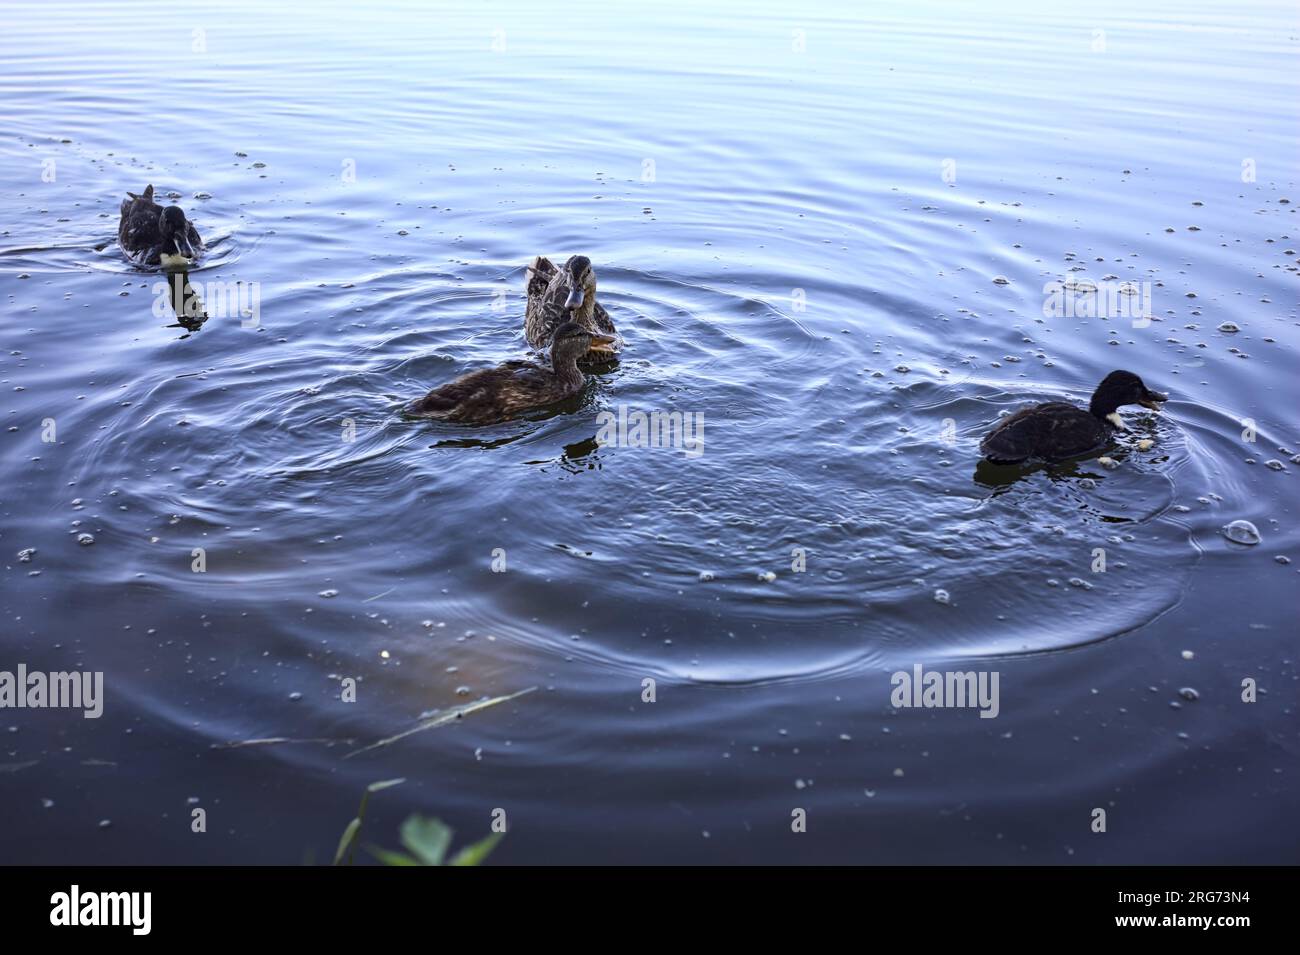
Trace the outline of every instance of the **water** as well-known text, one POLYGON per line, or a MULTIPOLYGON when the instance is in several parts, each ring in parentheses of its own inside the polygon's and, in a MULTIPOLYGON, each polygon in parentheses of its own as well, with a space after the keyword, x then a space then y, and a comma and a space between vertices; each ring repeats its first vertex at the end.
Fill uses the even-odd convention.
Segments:
POLYGON ((0 669, 104 671, 106 708, 98 721, 56 709, 2 712, 0 859, 12 862, 291 862, 328 859, 367 782, 406 777, 371 801, 370 838, 391 846, 407 813, 438 814, 468 838, 507 811, 499 862, 1297 862, 1296 565, 1297 377, 1298 17, 1286 3, 1103 5, 1065 14, 1026 3, 819 7, 577 4, 558 17, 522 3, 429 11, 421 4, 324 5, 309 18, 249 2, 158 18, 152 5, 11 4, 0 48, 1 199, 0 669), (401 404, 463 371, 523 356, 523 267, 532 255, 589 254, 626 350, 562 408, 485 429, 409 420, 401 404), (1051 397, 1081 401, 1117 366, 1172 397, 1159 417, 1134 407, 1112 460, 1028 472, 977 465, 977 441, 1004 410, 1051 397), (114 242, 119 201, 149 183, 179 200, 210 245, 190 279, 209 315, 178 321, 151 274, 131 268, 114 242), (916 666, 999 672, 1000 713, 892 707, 890 675, 916 666), (703 414, 704 454, 598 444, 599 414, 623 409, 703 414), (1148 282, 1153 322, 1043 314, 1048 282, 1148 282), (347 760, 344 756, 447 708, 535 687, 537 691, 347 760), (1244 548, 1221 533, 1235 519, 1255 524, 1264 542, 1244 548), (193 806, 208 810, 208 833, 189 832, 193 806), (1096 806, 1111 814, 1107 835, 1088 830, 1096 806), (1258 681, 1258 703, 1241 702, 1243 678, 1258 681))

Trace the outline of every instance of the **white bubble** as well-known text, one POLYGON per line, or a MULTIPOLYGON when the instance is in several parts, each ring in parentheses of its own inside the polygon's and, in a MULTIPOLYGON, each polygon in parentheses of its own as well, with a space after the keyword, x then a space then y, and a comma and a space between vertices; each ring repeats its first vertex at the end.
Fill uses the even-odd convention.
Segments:
POLYGON ((1260 543, 1262 539, 1259 531, 1252 522, 1244 520, 1235 520, 1222 527, 1221 531, 1226 538, 1236 543, 1247 545, 1255 545, 1260 543))

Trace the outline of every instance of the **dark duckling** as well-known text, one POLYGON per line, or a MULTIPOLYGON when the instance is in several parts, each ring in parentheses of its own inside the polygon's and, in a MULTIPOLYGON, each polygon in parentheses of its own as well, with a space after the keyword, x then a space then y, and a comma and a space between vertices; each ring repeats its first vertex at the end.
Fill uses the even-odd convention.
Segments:
POLYGON ((576 364, 595 345, 612 343, 612 337, 591 332, 576 322, 566 322, 556 329, 551 341, 551 368, 525 361, 511 361, 497 367, 472 372, 433 390, 409 407, 409 413, 469 424, 487 424, 505 421, 525 411, 555 403, 579 393, 587 380, 576 364))
POLYGON ((120 245, 128 257, 138 265, 159 266, 166 268, 183 268, 191 264, 203 249, 202 240, 194 225, 188 221, 180 207, 175 205, 164 207, 155 202, 153 185, 148 185, 142 194, 127 193, 129 198, 122 202, 118 235, 120 245))
POLYGON ((589 257, 574 254, 558 269, 545 257, 537 256, 527 269, 525 331, 526 338, 533 348, 542 351, 551 340, 555 329, 564 322, 576 322, 600 338, 609 340, 604 344, 594 341, 588 361, 608 361, 616 356, 617 332, 608 312, 596 301, 596 278, 589 257))
POLYGON ((1106 376, 1094 392, 1088 409, 1062 402, 1048 402, 1020 410, 999 422, 980 444, 980 451, 993 463, 1012 464, 1034 459, 1052 462, 1092 454, 1105 448, 1116 430, 1125 430, 1117 408, 1134 403, 1157 411, 1167 397, 1146 387, 1140 377, 1128 371, 1116 370, 1106 376))

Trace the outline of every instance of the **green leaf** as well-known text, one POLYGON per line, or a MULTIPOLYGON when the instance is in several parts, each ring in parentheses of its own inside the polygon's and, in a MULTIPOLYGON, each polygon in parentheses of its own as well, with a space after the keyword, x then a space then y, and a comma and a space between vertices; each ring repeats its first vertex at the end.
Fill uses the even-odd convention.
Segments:
POLYGON ((407 818, 401 827, 400 834, 403 845, 415 855, 425 866, 440 866, 451 842, 453 832, 448 826, 436 818, 421 816, 417 814, 407 818))
POLYGON ((372 793, 378 792, 401 784, 405 782, 406 778, 396 778, 387 780, 379 781, 372 783, 367 786, 367 792, 372 793))
POLYGON ((343 864, 343 859, 350 849, 362 825, 362 819, 354 818, 345 829, 340 840, 332 865, 339 866, 343 864))
POLYGON ((479 866, 494 849, 505 833, 494 832, 478 842, 462 849, 452 860, 448 865, 455 866, 479 866))
POLYGON ((367 846, 368 851, 384 864, 388 866, 420 866, 418 861, 404 854, 381 849, 373 846, 367 846))

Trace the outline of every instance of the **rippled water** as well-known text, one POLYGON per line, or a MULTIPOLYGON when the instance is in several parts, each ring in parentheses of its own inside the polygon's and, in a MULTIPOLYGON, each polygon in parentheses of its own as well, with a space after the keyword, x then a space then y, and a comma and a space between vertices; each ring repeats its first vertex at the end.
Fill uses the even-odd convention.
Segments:
POLYGON ((512 828, 497 857, 512 862, 1296 862, 1296 730, 1297 385, 1298 15, 1285 3, 1108 4, 1055 14, 1028 3, 816 7, 570 4, 563 17, 524 3, 429 11, 422 4, 326 5, 310 18, 250 3, 157 16, 152 5, 13 4, 0 44, 1 382, 0 668, 103 670, 108 698, 99 721, 59 711, 6 710, 0 782, 10 822, 0 833, 4 861, 292 862, 328 858, 366 783, 402 775, 408 782, 373 799, 376 841, 410 811, 433 813, 474 834, 504 807, 512 828), (404 418, 402 404, 465 370, 523 356, 523 267, 532 255, 589 254, 626 349, 580 396, 551 411, 483 429, 404 418), (977 443, 1002 411, 1047 398, 1081 401, 1116 366, 1172 397, 1159 417, 1134 407, 1112 458, 1032 471, 979 465, 977 443), (114 240, 121 197, 150 183, 182 204, 210 246, 189 279, 207 314, 177 319, 154 275, 127 264, 114 240), (1000 671, 1001 714, 892 708, 889 674, 918 664, 1000 671), (1072 280, 1148 282, 1153 321, 1045 315, 1046 283, 1072 280), (704 453, 599 444, 600 413, 626 409, 703 415, 704 453), (346 753, 411 726, 421 714, 537 686, 537 692, 348 760, 346 753), (1232 544, 1220 528, 1239 518, 1259 527, 1261 545, 1232 544), (1088 831, 1092 806, 1112 813, 1107 836, 1088 831), (210 832, 190 835, 191 806, 208 808, 210 832), (273 737, 300 741, 230 749, 226 742, 273 737), (809 832, 790 833, 792 809, 808 810, 809 832), (1263 689, 1256 704, 1239 699, 1247 676, 1263 689), (359 679, 357 703, 339 700, 346 677, 359 679))

